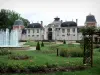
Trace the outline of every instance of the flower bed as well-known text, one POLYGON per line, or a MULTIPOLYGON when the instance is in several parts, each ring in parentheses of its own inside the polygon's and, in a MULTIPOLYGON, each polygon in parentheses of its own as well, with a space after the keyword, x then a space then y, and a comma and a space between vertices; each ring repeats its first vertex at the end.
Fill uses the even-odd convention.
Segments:
POLYGON ((82 66, 68 66, 70 67, 66 66, 62 66, 64 67, 58 66, 55 64, 50 64, 40 65, 42 66, 38 65, 31 65, 33 64, 29 65, 25 65, 19 64, 20 65, 16 64, 18 65, 14 64, 2 63, 0 63, 0 73, 39 73, 40 72, 45 73, 59 71, 70 71, 83 70, 87 68, 88 67, 82 66))
POLYGON ((30 58, 30 56, 24 55, 10 55, 9 54, 8 59, 19 60, 25 60, 30 58))

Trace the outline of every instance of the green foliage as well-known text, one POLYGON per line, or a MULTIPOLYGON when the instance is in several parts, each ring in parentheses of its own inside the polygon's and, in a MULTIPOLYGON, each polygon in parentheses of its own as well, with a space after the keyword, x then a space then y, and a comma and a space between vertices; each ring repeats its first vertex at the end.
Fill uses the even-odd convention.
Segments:
POLYGON ((51 64, 47 62, 46 64, 45 62, 45 65, 48 69, 49 68, 57 67, 59 65, 57 63, 51 64))
POLYGON ((44 72, 42 73, 48 72, 46 73, 51 72, 60 71, 71 70, 69 71, 77 70, 84 69, 84 67, 79 67, 81 66, 77 67, 78 66, 70 67, 71 68, 64 66, 60 67, 60 65, 59 67, 57 63, 55 64, 56 63, 52 64, 48 63, 48 62, 44 65, 40 65, 30 64, 26 65, 28 64, 23 64, 25 65, 18 63, 20 64, 10 63, 2 63, 1 61, 0 66, 0 73, 34 73, 38 72, 36 73, 44 72))
POLYGON ((83 35, 90 35, 94 34, 94 33, 97 29, 93 26, 91 27, 84 27, 79 31, 81 31, 83 35))
POLYGON ((98 51, 100 52, 100 47, 98 51))
MULTIPOLYGON (((10 60, 9 61, 8 56, 0 56, 0 74, 3 75, 27 75, 27 74, 31 75, 35 74, 34 75, 40 75, 43 70, 46 71, 44 70, 49 70, 45 68, 47 67, 46 65, 47 61, 49 66, 49 64, 51 65, 57 63, 58 67, 61 66, 61 67, 64 66, 68 66, 68 67, 70 66, 83 65, 82 60, 84 59, 81 57, 70 57, 72 58, 60 57, 61 56, 57 57, 56 54, 56 53, 45 54, 41 52, 44 50, 37 52, 39 51, 16 51, 14 50, 15 53, 26 54, 29 56, 34 56, 34 57, 33 61, 31 57, 29 60, 10 60), (35 71, 39 70, 41 69, 41 72, 40 72, 36 74, 36 73, 34 74, 33 72, 37 72, 35 71), (1 74, 4 72, 6 72, 5 74, 1 74), (32 60, 32 62, 29 61, 32 60), (18 70, 15 69, 19 68, 18 69, 18 70), (9 72, 7 70, 8 68, 9 72)), ((50 73, 47 72, 45 75, 59 75, 57 74, 61 75, 59 74, 68 75, 76 75, 74 74, 79 75, 99 75, 100 73, 100 52, 94 50, 94 65, 91 69, 90 67, 85 70, 81 71, 67 72, 60 72, 62 73, 58 72, 50 73)), ((61 48, 66 48, 68 47, 69 49, 69 46, 65 46, 67 45, 66 44, 62 44, 58 46, 61 48)), ((46 49, 49 47, 47 46, 46 46, 42 48, 47 48, 43 51, 47 51, 46 49)), ((71 47, 79 47, 79 44, 78 46, 76 45, 74 46, 70 46, 71 47)), ((47 50, 50 51, 52 50, 50 49, 47 50)), ((56 66, 55 68, 57 69, 56 66)), ((51 69, 50 67, 49 69, 51 69)), ((44 75, 44 72, 43 74, 44 75)))
POLYGON ((27 20, 29 19, 25 19, 21 17, 19 18, 24 22, 24 26, 26 27, 31 23, 27 20))
POLYGON ((91 49, 90 42, 90 38, 85 36, 84 35, 84 39, 82 39, 82 42, 80 44, 81 47, 84 51, 84 44, 85 46, 85 53, 86 57, 90 57, 90 47, 91 49))
POLYGON ((0 29, 4 29, 5 30, 7 28, 12 29, 12 27, 14 23, 14 21, 18 19, 20 16, 19 14, 13 11, 8 10, 4 9, 1 9, 0 14, 0 29))
POLYGON ((40 45, 38 41, 37 43, 36 50, 40 50, 40 45))
POLYGON ((0 55, 7 55, 13 53, 11 51, 3 48, 1 48, 0 51, 0 55))
POLYGON ((18 55, 13 54, 11 55, 10 56, 9 54, 8 59, 19 60, 25 60, 30 58, 30 56, 26 55, 20 55, 16 54, 18 55))
POLYGON ((68 57, 68 51, 66 49, 62 49, 60 52, 60 56, 64 57, 68 57))
POLYGON ((28 20, 21 17, 20 14, 14 11, 9 10, 5 9, 1 9, 0 12, 0 29, 6 30, 4 29, 9 28, 11 30, 15 21, 15 20, 19 19, 23 20, 23 21, 24 23, 26 27, 28 23, 29 25, 29 21, 28 20))
POLYGON ((42 40, 41 47, 44 47, 44 44, 42 40))
POLYGON ((77 47, 72 47, 74 48, 70 48, 62 49, 60 52, 60 56, 67 57, 82 57, 83 56, 83 52, 81 48, 77 47))

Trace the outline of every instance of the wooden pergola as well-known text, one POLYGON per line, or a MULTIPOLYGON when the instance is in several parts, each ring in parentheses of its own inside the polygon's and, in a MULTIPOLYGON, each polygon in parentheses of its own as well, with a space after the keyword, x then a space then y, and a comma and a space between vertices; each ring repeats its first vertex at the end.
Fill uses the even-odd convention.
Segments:
POLYGON ((88 64, 92 65, 90 66, 93 67, 93 43, 94 45, 93 41, 94 42, 93 38, 95 38, 92 36, 96 35, 100 36, 100 32, 99 31, 95 31, 91 33, 85 33, 83 34, 84 44, 84 48, 83 55, 84 53, 83 60, 83 64, 86 64, 87 59, 89 59, 88 62, 88 64), (86 46, 87 46, 85 42, 87 40, 85 38, 87 37, 88 38, 89 46, 89 48, 88 48, 90 52, 89 54, 91 55, 87 58, 86 55, 86 46))

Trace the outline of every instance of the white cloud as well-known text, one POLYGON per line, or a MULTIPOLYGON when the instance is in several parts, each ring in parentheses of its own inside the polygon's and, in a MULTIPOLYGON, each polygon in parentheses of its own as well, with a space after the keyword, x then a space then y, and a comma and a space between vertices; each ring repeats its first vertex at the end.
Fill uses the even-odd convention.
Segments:
POLYGON ((0 0, 0 9, 4 8, 14 10, 19 13, 24 17, 30 20, 31 21, 35 22, 43 20, 44 22, 44 24, 48 24, 48 23, 52 22, 54 17, 59 16, 62 20, 66 21, 64 20, 73 20, 71 19, 75 20, 76 18, 79 19, 79 25, 83 25, 85 21, 86 15, 87 15, 91 12, 94 16, 95 15, 96 18, 98 23, 100 24, 99 19, 100 21, 99 12, 100 14, 99 8, 100 10, 99 3, 100 3, 99 0, 83 0, 85 1, 81 0, 0 0))

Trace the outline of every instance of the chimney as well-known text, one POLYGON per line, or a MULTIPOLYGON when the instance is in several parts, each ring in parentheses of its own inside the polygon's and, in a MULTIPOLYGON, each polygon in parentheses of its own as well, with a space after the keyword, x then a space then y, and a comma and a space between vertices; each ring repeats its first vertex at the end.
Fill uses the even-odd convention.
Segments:
POLYGON ((43 21, 41 21, 41 25, 43 26, 43 21))
POLYGON ((78 23, 78 19, 76 19, 76 23, 78 23))

